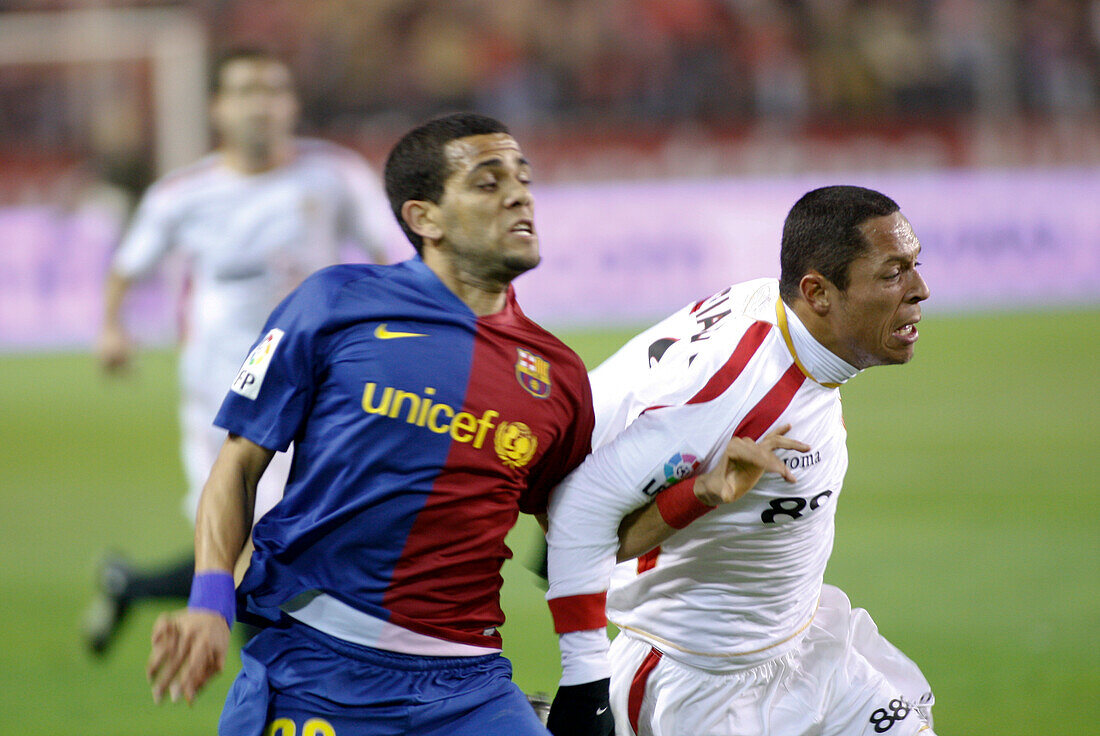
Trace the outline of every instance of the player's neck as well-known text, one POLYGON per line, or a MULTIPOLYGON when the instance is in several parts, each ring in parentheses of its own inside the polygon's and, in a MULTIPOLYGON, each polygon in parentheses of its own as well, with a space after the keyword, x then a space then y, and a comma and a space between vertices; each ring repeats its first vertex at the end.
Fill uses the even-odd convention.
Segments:
POLYGON ((497 313, 506 306, 508 282, 491 279, 472 274, 462 268, 454 260, 444 257, 436 248, 426 247, 422 254, 422 260, 451 291, 479 317, 497 313))
POLYGON ((841 382, 853 376, 859 370, 842 358, 838 339, 830 323, 815 311, 804 300, 796 299, 793 303, 783 302, 787 309, 795 315, 810 338, 830 354, 821 360, 829 365, 829 370, 825 370, 824 366, 817 366, 819 371, 831 375, 826 380, 841 382), (839 378, 833 375, 837 370, 844 378, 839 378))
POLYGON ((251 175, 263 173, 280 167, 288 163, 293 158, 293 148, 289 142, 266 147, 224 146, 218 150, 225 166, 232 170, 242 174, 251 175))
POLYGON ((783 302, 787 316, 787 327, 792 349, 796 354, 796 360, 802 360, 804 371, 809 371, 815 380, 827 384, 842 384, 857 374, 859 370, 843 359, 832 345, 831 332, 828 324, 805 303, 800 300, 793 305, 783 302))

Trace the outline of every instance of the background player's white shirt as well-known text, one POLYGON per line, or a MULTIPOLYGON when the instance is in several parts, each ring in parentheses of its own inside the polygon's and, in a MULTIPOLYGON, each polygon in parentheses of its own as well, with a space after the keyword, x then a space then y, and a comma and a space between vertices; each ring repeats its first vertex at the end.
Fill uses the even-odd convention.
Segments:
MULTIPOLYGON (((152 271, 170 252, 179 253, 186 262, 189 282, 179 377, 181 384, 182 458, 189 485, 182 509, 193 521, 204 483, 226 434, 212 424, 222 400, 274 307, 310 273, 339 261, 341 245, 351 245, 369 253, 375 260, 386 254, 386 244, 401 239, 377 175, 356 153, 325 141, 296 138, 293 158, 287 164, 259 174, 244 174, 225 166, 217 152, 156 182, 145 195, 112 264, 116 274, 137 279, 152 271)), ((289 454, 277 453, 259 483, 254 518, 258 518, 280 498, 290 465, 289 454)))
POLYGON ((395 237, 392 216, 377 176, 357 154, 325 141, 296 139, 293 159, 287 164, 259 174, 244 174, 226 167, 217 152, 156 182, 145 195, 112 264, 117 274, 136 279, 150 272, 170 251, 180 252, 188 264, 189 284, 181 375, 185 391, 208 395, 213 415, 270 312, 300 281, 317 269, 338 262, 340 245, 348 242, 377 256, 385 253, 385 243, 395 237))
MULTIPOLYGON (((642 334, 592 374, 600 447, 555 492, 550 510, 550 599, 584 595, 603 591, 615 556, 619 519, 650 501, 657 491, 694 472, 710 470, 733 434, 758 438, 778 424, 792 423, 789 436, 811 445, 811 452, 779 451, 799 480, 791 485, 775 474, 766 474, 751 492, 735 503, 722 506, 667 539, 654 559, 624 563, 616 572, 607 600, 608 617, 619 626, 655 644, 674 658, 708 669, 740 668, 775 657, 790 649, 813 616, 832 544, 835 507, 847 465, 839 392, 811 380, 795 361, 789 330, 778 329, 778 282, 765 280, 741 284, 689 307, 642 334), (649 361, 649 347, 658 338, 675 338, 658 360, 649 361)), ((782 312, 805 339, 809 334, 789 309, 782 312)))

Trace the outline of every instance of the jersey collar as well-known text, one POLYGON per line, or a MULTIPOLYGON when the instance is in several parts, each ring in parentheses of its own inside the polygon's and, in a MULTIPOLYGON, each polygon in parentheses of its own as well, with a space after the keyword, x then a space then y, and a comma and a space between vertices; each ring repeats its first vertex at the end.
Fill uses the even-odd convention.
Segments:
POLYGON ((482 322, 505 324, 515 321, 522 313, 516 300, 514 286, 509 284, 504 305, 500 311, 488 315, 478 316, 440 279, 436 273, 424 263, 422 257, 418 254, 402 263, 407 265, 416 278, 427 292, 434 294, 442 301, 458 311, 467 313, 472 317, 482 322))
POLYGON ((776 300, 776 308, 777 325, 794 362, 803 374, 811 380, 827 388, 838 388, 846 381, 860 372, 816 341, 794 313, 789 316, 781 297, 776 300), (801 359, 796 344, 802 349, 802 354, 814 369, 814 372, 824 380, 819 380, 801 359))

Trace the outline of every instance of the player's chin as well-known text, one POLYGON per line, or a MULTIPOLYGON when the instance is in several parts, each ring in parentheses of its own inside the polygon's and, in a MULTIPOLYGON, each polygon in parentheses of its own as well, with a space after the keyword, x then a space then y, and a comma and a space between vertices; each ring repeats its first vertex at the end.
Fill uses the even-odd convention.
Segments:
POLYGON ((903 347, 889 346, 879 354, 880 365, 898 365, 907 363, 912 360, 915 354, 915 349, 913 345, 908 345, 903 347))
POLYGON ((904 329, 886 334, 880 353, 880 357, 885 364, 901 364, 909 362, 914 357, 918 334, 915 329, 908 330, 904 329))
POLYGON ((537 238, 528 244, 527 247, 510 249, 503 259, 504 267, 514 273, 519 274, 535 268, 541 261, 541 256, 539 252, 537 238))

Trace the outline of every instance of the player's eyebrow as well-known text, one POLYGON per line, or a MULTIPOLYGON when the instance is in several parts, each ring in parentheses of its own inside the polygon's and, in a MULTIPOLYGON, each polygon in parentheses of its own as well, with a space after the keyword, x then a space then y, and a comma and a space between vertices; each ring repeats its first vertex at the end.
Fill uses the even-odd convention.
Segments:
MULTIPOLYGON (((497 168, 502 167, 506 164, 503 159, 499 157, 495 157, 481 162, 474 167, 470 172, 471 176, 475 174, 480 170, 484 168, 497 168)), ((517 163, 517 167, 530 167, 529 161, 524 157, 520 157, 517 163)))
POLYGON ((908 263, 916 259, 920 254, 922 249, 919 244, 913 252, 902 255, 892 255, 886 258, 883 262, 885 264, 891 264, 895 262, 902 263, 908 263))

